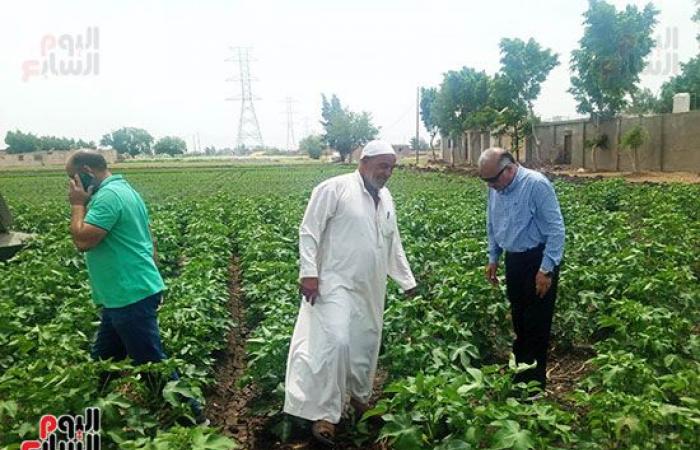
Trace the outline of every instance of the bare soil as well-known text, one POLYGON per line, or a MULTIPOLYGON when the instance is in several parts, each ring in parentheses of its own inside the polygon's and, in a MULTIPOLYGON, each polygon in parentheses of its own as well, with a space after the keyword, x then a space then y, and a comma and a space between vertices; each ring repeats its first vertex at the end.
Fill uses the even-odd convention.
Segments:
POLYGON ((639 183, 673 183, 696 184, 700 183, 700 173, 684 172, 642 172, 638 173, 624 172, 591 172, 583 171, 554 169, 547 172, 557 176, 588 180, 593 179, 624 178, 626 182, 639 183))
POLYGON ((587 361, 592 358, 595 354, 593 350, 588 348, 576 348, 565 350, 560 350, 555 347, 551 353, 548 363, 547 378, 547 392, 550 397, 561 403, 568 403, 566 396, 575 389, 577 382, 591 371, 591 367, 587 361))
MULTIPOLYGON (((626 182, 637 183, 647 183, 658 184, 671 183, 700 184, 700 172, 669 172, 647 171, 637 173, 627 172, 608 172, 604 171, 594 172, 582 169, 575 169, 565 166, 548 165, 534 168, 552 177, 562 178, 569 181, 580 182, 601 180, 613 178, 623 178, 626 182)), ((430 160, 416 167, 415 164, 406 166, 422 171, 451 173, 478 177, 478 171, 476 167, 464 165, 452 166, 443 161, 436 161, 430 160)))
POLYGON ((228 305, 234 324, 227 337, 227 347, 219 358, 219 363, 216 373, 216 384, 213 390, 207 397, 206 415, 210 420, 213 426, 222 430, 224 434, 235 439, 243 449, 251 449, 256 448, 256 437, 262 428, 267 418, 249 414, 251 405, 258 394, 258 389, 253 385, 240 388, 238 384, 246 369, 246 356, 245 345, 249 331, 245 326, 245 313, 240 282, 240 267, 236 258, 232 258, 229 267, 229 301, 228 305))

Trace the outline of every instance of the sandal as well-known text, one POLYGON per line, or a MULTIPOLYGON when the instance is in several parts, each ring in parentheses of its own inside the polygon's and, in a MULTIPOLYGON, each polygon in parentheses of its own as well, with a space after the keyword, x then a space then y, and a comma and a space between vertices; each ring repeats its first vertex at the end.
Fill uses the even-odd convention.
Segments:
POLYGON ((335 425, 327 421, 323 420, 319 420, 314 422, 311 429, 313 435, 315 439, 325 446, 334 447, 335 443, 333 439, 335 436, 335 425))

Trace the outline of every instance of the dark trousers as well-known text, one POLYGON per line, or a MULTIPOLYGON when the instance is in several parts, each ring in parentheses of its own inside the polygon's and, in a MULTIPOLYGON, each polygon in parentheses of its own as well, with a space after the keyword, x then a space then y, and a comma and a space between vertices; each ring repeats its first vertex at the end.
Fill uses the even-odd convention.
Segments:
POLYGON ((506 266, 506 281, 507 295, 510 302, 513 325, 516 337, 513 346, 516 362, 531 364, 536 361, 538 366, 520 373, 515 376, 514 382, 522 382, 537 381, 545 389, 546 381, 547 355, 558 282, 559 268, 555 268, 552 274, 552 285, 543 299, 536 295, 535 278, 542 262, 544 245, 519 253, 507 253, 505 258, 506 266))
MULTIPOLYGON (((167 358, 162 346, 157 317, 157 309, 162 299, 162 293, 158 293, 127 306, 118 308, 102 308, 100 325, 91 352, 92 358, 96 360, 111 358, 116 361, 124 360, 128 355, 137 365, 149 362, 158 362, 167 358)), ((109 371, 101 375, 100 388, 104 389, 117 374, 109 371)), ((193 399, 188 401, 195 416, 201 415, 201 407, 197 401, 193 399)), ((179 374, 175 371, 170 376, 170 380, 179 380, 179 374)), ((147 376, 149 383, 158 386, 157 380, 147 376)))
POLYGON ((128 355, 137 365, 149 362, 158 362, 166 358, 161 342, 157 317, 157 310, 162 298, 162 293, 158 293, 124 307, 116 308, 102 308, 100 325, 91 352, 93 359, 107 359, 111 358, 117 361, 125 359, 128 355))

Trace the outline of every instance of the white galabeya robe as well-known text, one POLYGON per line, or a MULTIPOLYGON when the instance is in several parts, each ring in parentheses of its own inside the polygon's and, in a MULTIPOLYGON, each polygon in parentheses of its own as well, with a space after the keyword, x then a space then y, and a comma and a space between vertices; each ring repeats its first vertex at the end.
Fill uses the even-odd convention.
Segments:
POLYGON ((380 200, 377 206, 365 186, 358 171, 326 180, 314 189, 300 228, 300 277, 319 277, 319 297, 313 306, 302 299, 299 313, 290 347, 286 375, 284 412, 313 421, 320 420, 338 423, 349 395, 362 402, 367 402, 371 394, 381 339, 387 276, 391 276, 404 291, 413 288, 416 284, 401 243, 392 196, 385 187, 378 192, 380 200))

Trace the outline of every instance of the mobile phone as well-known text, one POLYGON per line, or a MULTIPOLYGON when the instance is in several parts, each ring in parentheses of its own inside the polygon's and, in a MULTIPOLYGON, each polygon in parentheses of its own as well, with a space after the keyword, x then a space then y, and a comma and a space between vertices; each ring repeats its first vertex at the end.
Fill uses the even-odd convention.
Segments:
POLYGON ((94 177, 86 173, 78 173, 79 177, 81 181, 82 186, 85 191, 87 191, 89 187, 93 184, 94 178, 94 177))

